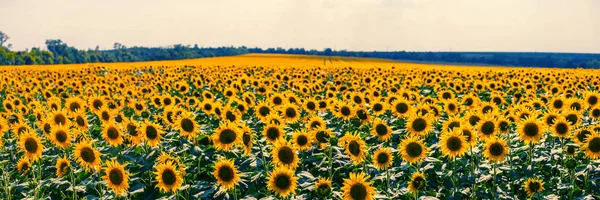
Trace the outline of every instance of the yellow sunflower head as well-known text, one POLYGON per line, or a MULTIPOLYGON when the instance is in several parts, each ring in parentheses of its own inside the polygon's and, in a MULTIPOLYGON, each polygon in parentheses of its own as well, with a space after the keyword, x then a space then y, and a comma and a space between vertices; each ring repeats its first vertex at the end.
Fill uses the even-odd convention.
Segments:
POLYGON ((372 136, 377 138, 380 141, 387 141, 391 138, 392 132, 392 130, 383 119, 376 118, 372 120, 371 134, 372 136))
POLYGON ((113 190, 116 195, 125 195, 129 188, 129 172, 125 170, 126 164, 122 165, 115 160, 113 160, 106 162, 107 167, 103 168, 106 175, 102 177, 106 182, 107 187, 113 190))
POLYGON ((36 132, 27 131, 25 132, 19 136, 19 145, 24 153, 25 151, 25 156, 30 160, 35 162, 36 161, 42 157, 42 153, 44 149, 44 144, 43 146, 41 139, 34 133, 36 132))
POLYGON ((360 133, 356 132, 347 132, 344 136, 339 139, 339 145, 345 148, 345 154, 348 155, 355 165, 357 165, 361 163, 365 160, 366 156, 365 151, 368 148, 366 142, 361 138, 360 133))
POLYGON ((322 197, 328 197, 331 192, 331 187, 332 183, 331 179, 322 177, 319 177, 315 183, 314 185, 317 194, 322 197))
POLYGON ((176 193, 183 183, 183 179, 182 175, 180 171, 174 163, 168 160, 167 162, 156 165, 154 174, 156 177, 157 184, 156 186, 161 192, 165 193, 167 192, 176 193))
POLYGON ((241 180, 240 175, 237 169, 234 164, 234 159, 229 159, 221 158, 215 162, 213 175, 217 180, 217 184, 221 186, 225 191, 232 189, 237 185, 238 185, 241 180))
POLYGON ((301 151, 303 151, 307 150, 312 146, 314 138, 312 130, 311 132, 304 130, 299 130, 294 132, 292 136, 292 141, 295 147, 296 148, 301 151))
POLYGON ((120 127, 113 121, 115 120, 110 120, 110 121, 104 124, 104 129, 103 127, 102 135, 107 144, 111 145, 111 146, 115 147, 123 143, 123 135, 120 127))
POLYGON ((408 188, 410 192, 414 194, 418 193, 418 191, 422 191, 425 187, 426 186, 426 182, 425 175, 421 172, 414 172, 411 177, 411 179, 409 183, 408 184, 408 188))
POLYGON ((537 120, 533 117, 528 117, 520 122, 517 127, 517 131, 520 135, 520 139, 526 143, 527 144, 533 143, 534 144, 540 142, 540 141, 543 136, 545 131, 545 127, 541 122, 537 120))
POLYGON ((31 163, 27 157, 20 158, 17 164, 17 171, 22 174, 26 174, 30 169, 31 167, 31 163))
POLYGON ((484 149, 483 154, 490 162, 494 163, 498 163, 504 161, 505 158, 508 153, 509 149, 509 148, 504 140, 496 137, 492 137, 492 138, 487 139, 484 145, 483 144, 484 149))
POLYGON ((99 166, 101 162, 100 157, 100 152, 95 149, 90 141, 81 141, 81 142, 75 145, 74 154, 75 157, 77 161, 81 165, 86 168, 86 171, 95 170, 95 168, 99 166))
POLYGON ((543 184, 544 186, 544 182, 542 180, 535 178, 529 178, 524 182, 523 187, 526 193, 531 197, 536 194, 542 192, 544 189, 543 184))
POLYGON ((440 139, 439 144, 441 146, 441 150, 443 154, 453 159, 457 157, 461 157, 466 153, 470 146, 466 139, 467 138, 463 135, 463 131, 460 129, 452 129, 454 130, 450 132, 446 132, 442 135, 440 139))
POLYGON ((295 147, 289 142, 284 139, 280 139, 273 143, 273 149, 271 153, 273 157, 272 161, 275 165, 285 167, 291 169, 293 169, 297 168, 299 160, 295 147))
POLYGON ((269 190, 273 191, 277 195, 283 198, 287 197, 291 194, 295 194, 295 192, 297 185, 298 178, 294 176, 294 170, 284 167, 275 167, 273 171, 269 173, 267 185, 269 190))
POLYGON ((596 160, 600 158, 600 134, 599 134, 595 131, 586 138, 584 143, 582 147, 585 150, 586 156, 593 160, 596 160))
POLYGON ((343 200, 374 200, 375 198, 374 196, 376 192, 374 187, 372 186, 373 182, 369 180, 369 176, 362 172, 356 173, 350 171, 349 178, 345 179, 343 185, 341 189, 343 192, 343 200))
POLYGON ((282 139, 285 134, 284 130, 282 125, 273 123, 269 123, 263 127, 263 135, 267 140, 267 142, 272 143, 277 141, 278 140, 282 139))
POLYGON ((237 125, 231 122, 224 122, 213 132, 212 139, 214 147, 219 150, 229 151, 233 147, 241 143, 243 138, 242 137, 243 133, 239 129, 237 125))
POLYGON ((373 162, 375 166, 378 170, 382 170, 386 169, 392 165, 394 157, 392 153, 392 149, 383 147, 374 152, 373 157, 372 155, 373 162))
POLYGON ((426 136, 432 130, 433 126, 432 122, 432 118, 430 114, 423 115, 417 114, 411 114, 408 118, 406 122, 406 125, 407 129, 411 134, 419 136, 426 136))
POLYGON ((67 170, 69 170, 70 165, 70 161, 65 157, 59 157, 57 160, 55 167, 56 169, 56 173, 57 177, 61 177, 66 174, 67 170))
POLYGON ((422 140, 419 139, 415 136, 409 136, 405 138, 404 138, 400 144, 399 149, 401 155, 403 160, 410 163, 411 164, 418 163, 425 159, 426 158, 429 151, 429 150, 425 145, 422 140))
POLYGON ((60 125, 56 126, 51 127, 51 131, 50 136, 51 141, 57 146, 64 149, 69 147, 71 144, 72 139, 72 135, 66 126, 60 125))

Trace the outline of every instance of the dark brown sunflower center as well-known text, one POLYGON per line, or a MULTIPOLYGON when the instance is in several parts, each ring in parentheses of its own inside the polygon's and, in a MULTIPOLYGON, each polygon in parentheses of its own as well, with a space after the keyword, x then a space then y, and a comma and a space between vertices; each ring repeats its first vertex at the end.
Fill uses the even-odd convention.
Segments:
POLYGON ((509 127, 509 123, 506 121, 501 121, 499 124, 500 130, 503 131, 507 131, 509 127))
POLYGON ((373 105, 373 111, 378 112, 382 110, 383 110, 383 105, 379 103, 377 103, 373 105))
POLYGON ((171 169, 165 169, 161 175, 162 180, 164 184, 170 186, 170 185, 174 185, 176 182, 176 173, 171 169))
POLYGON ((35 153, 38 149, 39 148, 38 144, 36 140, 32 138, 27 138, 25 141, 25 149, 26 149, 28 153, 35 153))
POLYGON ((303 135, 299 135, 296 140, 297 144, 300 146, 304 146, 308 143, 308 139, 307 136, 303 135))
POLYGON ((356 183, 350 187, 350 196, 355 200, 362 200, 366 199, 367 195, 367 188, 361 183, 356 183))
POLYGON ((417 157, 421 156, 422 152, 423 154, 423 149, 421 145, 419 143, 415 142, 410 142, 406 147, 406 151, 409 156, 414 158, 417 157))
POLYGON ((567 146, 567 153, 571 155, 575 153, 575 148, 572 146, 567 146))
POLYGON ((560 124, 556 124, 555 129, 557 134, 558 133, 559 135, 563 135, 567 133, 569 129, 568 125, 565 123, 558 123, 560 124))
POLYGON ((591 113, 593 117, 600 117, 600 109, 596 108, 597 109, 593 109, 591 113))
POLYGON ((130 123, 127 126, 127 133, 132 136, 137 136, 138 134, 137 128, 134 124, 130 123))
POLYGON ((351 113, 351 111, 349 107, 345 106, 344 106, 340 109, 340 113, 344 116, 349 116, 351 113))
POLYGON ((108 174, 110 182, 115 185, 120 185, 124 180, 123 174, 121 170, 117 169, 112 169, 108 174))
POLYGON ((568 119, 566 120, 572 123, 572 124, 576 124, 578 122, 578 118, 577 114, 569 114, 564 118, 568 119))
POLYGON ((596 96, 590 96, 587 100, 588 104, 593 105, 597 104, 598 102, 598 97, 596 96))
POLYGON ((152 126, 147 126, 146 129, 146 137, 151 140, 156 138, 157 136, 158 138, 158 132, 156 128, 152 126))
POLYGON ((192 132, 194 129, 194 124, 192 120, 187 118, 185 118, 181 120, 181 128, 186 132, 192 132))
POLYGON ((575 102, 573 103, 572 103, 570 107, 578 111, 581 110, 581 106, 582 107, 580 103, 576 102, 575 102))
POLYGON ((65 116, 61 114, 58 114, 54 116, 54 121, 56 124, 60 124, 65 125, 66 123, 66 118, 65 116))
POLYGON ((386 126, 383 124, 377 124, 375 127, 376 133, 380 136, 384 136, 388 134, 388 130, 387 126, 386 126))
POLYGON ((278 157, 279 159, 282 163, 287 165, 292 163, 294 160, 294 154, 293 150, 290 147, 284 146, 280 148, 278 152, 278 157))
POLYGON ((55 133, 55 137, 58 142, 61 143, 65 142, 67 139, 67 134, 65 131, 61 130, 60 130, 55 133))
POLYGON ((558 117, 554 115, 549 115, 551 116, 546 117, 546 124, 551 125, 555 124, 554 123, 554 120, 558 117))
POLYGON ((398 113, 403 114, 407 112, 409 108, 407 104, 405 103, 398 103, 397 105, 396 103, 395 109, 398 113))
POLYGON ((92 163, 96 160, 95 153, 92 148, 87 147, 83 147, 81 150, 80 155, 79 155, 82 159, 83 160, 87 163, 92 163))
POLYGON ((588 144, 588 149, 593 152, 595 153, 599 153, 600 151, 600 137, 595 137, 591 139, 588 144))
POLYGON ((420 132, 426 129, 427 125, 427 121, 425 119, 421 118, 416 118, 412 123, 412 129, 418 132, 420 132))
POLYGON ((79 103, 73 102, 75 103, 71 103, 69 106, 69 108, 71 111, 75 111, 80 109, 81 107, 79 103))
POLYGON ((236 116, 233 112, 229 111, 228 110, 225 114, 227 121, 228 119, 231 123, 232 122, 236 121, 237 117, 236 116))
POLYGON ((356 141, 351 141, 348 146, 348 149, 351 154, 355 156, 358 156, 360 153, 360 144, 356 141))
POLYGON ((490 145, 489 153, 494 156, 498 156, 503 155, 504 149, 503 145, 502 145, 499 143, 494 143, 490 145))
POLYGON ((361 120, 365 120, 369 117, 368 116, 365 110, 363 109, 361 109, 356 112, 357 117, 361 120))
POLYGON ((467 142, 470 142, 472 137, 472 132, 470 130, 466 129, 462 130, 462 135, 465 136, 467 142))
POLYGON ((110 118, 110 116, 108 112, 104 111, 101 113, 101 118, 105 121, 109 120, 110 118))
POLYGON ((474 126, 480 121, 480 117, 475 115, 471 116, 469 118, 469 123, 473 126, 474 126))
POLYGON ((539 132, 539 128, 537 124, 533 123, 526 123, 524 126, 524 130, 523 130, 526 136, 528 136, 533 137, 538 136, 539 132))
POLYGON ((448 131, 453 130, 455 128, 460 127, 460 122, 455 121, 450 123, 449 124, 447 130, 448 131))
POLYGON ((481 132, 486 135, 489 135, 494 133, 495 129, 495 125, 494 123, 490 121, 486 121, 486 122, 482 124, 481 128, 481 132))
POLYGON ((219 170, 218 175, 221 180, 225 182, 228 182, 234 179, 234 172, 232 168, 229 166, 225 165, 220 167, 219 166, 219 170))
POLYGON ((77 116, 75 122, 76 120, 77 125, 79 126, 83 126, 85 125, 85 121, 83 117, 81 116, 77 116))
POLYGON ((530 192, 538 192, 541 188, 541 186, 539 182, 531 182, 529 185, 530 192))
POLYGON ((444 92, 442 95, 443 100, 444 99, 448 99, 452 98, 452 94, 448 92, 444 92))
POLYGON ((95 109, 99 109, 103 106, 103 102, 100 100, 96 99, 92 101, 92 103, 95 109))
POLYGON ((283 100, 279 97, 275 97, 274 99, 273 97, 273 102, 275 105, 279 105, 283 103, 283 100))
POLYGON ((453 136, 453 137, 448 138, 446 142, 446 145, 449 150, 455 152, 453 151, 457 151, 461 149, 463 145, 462 142, 459 137, 457 137, 453 136))
POLYGON ((275 140, 280 137, 280 132, 278 128, 274 127, 271 127, 267 129, 267 138, 271 140, 275 140))
POLYGON ((219 135, 219 141, 224 144, 229 144, 233 143, 236 139, 236 133, 231 129, 223 129, 219 135))
POLYGON ((316 135, 316 139, 321 143, 325 143, 329 142, 329 140, 330 136, 324 131, 318 131, 316 135))
POLYGON ((314 102, 308 102, 306 105, 306 107, 310 110, 315 110, 316 108, 316 106, 314 102))
POLYGON ((580 142, 584 142, 591 133, 590 131, 586 130, 582 130, 577 134, 577 138, 580 142))
POLYGON ((310 123, 310 127, 313 128, 317 128, 321 126, 321 122, 319 121, 315 121, 317 120, 313 121, 310 123))
POLYGON ((412 181, 412 185, 417 189, 421 189, 424 185, 424 181, 423 177, 419 176, 415 177, 412 181))
POLYGON ((275 186, 280 189, 282 190, 286 190, 287 189, 291 186, 291 181, 289 176, 285 175, 282 174, 275 177, 275 186))
POLYGON ((243 143, 246 147, 247 146, 250 144, 251 140, 251 135, 248 133, 244 133, 242 137, 243 143))
POLYGON ((297 113, 295 109, 293 108, 287 108, 285 111, 285 113, 286 117, 291 118, 295 118, 297 115, 297 113))
POLYGON ((563 102, 561 100, 557 100, 553 102, 553 107, 557 109, 561 109, 563 106, 563 102))
POLYGON ((259 108, 258 111, 261 116, 268 116, 266 115, 270 114, 270 109, 268 107, 264 106, 263 106, 259 108))
POLYGON ((118 138, 119 137, 119 133, 117 129, 114 127, 109 127, 107 131, 107 135, 110 139, 114 139, 113 140, 118 138))
POLYGON ((377 163, 380 164, 385 164, 389 162, 389 160, 390 156, 386 153, 379 153, 376 158, 377 163))

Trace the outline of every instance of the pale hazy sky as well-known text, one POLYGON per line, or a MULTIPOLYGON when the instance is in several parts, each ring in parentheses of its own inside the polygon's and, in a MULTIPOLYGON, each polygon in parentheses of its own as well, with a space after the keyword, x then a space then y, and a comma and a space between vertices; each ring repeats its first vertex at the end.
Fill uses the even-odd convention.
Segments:
POLYGON ((110 49, 116 41, 128 46, 165 46, 179 43, 203 46, 215 46, 282 47, 286 48, 297 47, 321 49, 328 47, 351 50, 468 51, 542 51, 565 52, 600 52, 600 0, 167 0, 0 0, 0 29, 12 37, 9 41, 17 51, 33 47, 44 47, 46 39, 61 39, 69 45, 84 49, 93 48, 98 45, 103 49, 110 49))

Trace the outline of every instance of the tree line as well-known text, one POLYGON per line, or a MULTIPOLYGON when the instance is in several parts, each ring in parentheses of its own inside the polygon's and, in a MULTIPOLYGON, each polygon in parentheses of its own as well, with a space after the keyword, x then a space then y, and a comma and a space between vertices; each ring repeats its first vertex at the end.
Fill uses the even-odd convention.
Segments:
POLYGON ((11 51, 11 44, 5 44, 10 37, 4 33, 0 31, 0 65, 64 64, 100 62, 130 62, 164 60, 172 60, 237 55, 249 53, 269 53, 335 56, 377 58, 397 60, 441 63, 510 66, 539 67, 584 68, 600 68, 600 54, 568 53, 545 53, 523 52, 420 52, 398 51, 359 51, 333 50, 329 48, 321 50, 298 48, 249 48, 244 46, 238 47, 202 47, 178 44, 171 47, 128 47, 120 43, 115 43, 111 50, 101 50, 98 46, 94 49, 82 50, 69 46, 60 39, 50 39, 45 41, 46 49, 34 48, 23 51, 11 51))

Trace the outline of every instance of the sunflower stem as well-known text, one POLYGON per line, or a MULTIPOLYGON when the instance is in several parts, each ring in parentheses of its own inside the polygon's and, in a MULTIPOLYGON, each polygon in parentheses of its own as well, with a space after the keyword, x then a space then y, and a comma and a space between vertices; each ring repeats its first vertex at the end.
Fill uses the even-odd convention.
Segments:
POLYGON ((237 194, 236 188, 234 185, 233 190, 233 192, 234 200, 237 200, 238 199, 237 194))
POLYGON ((386 167, 386 175, 387 189, 391 196, 391 192, 392 190, 390 186, 390 178, 389 167, 386 167))
POLYGON ((532 158, 533 158, 534 150, 533 152, 534 146, 533 142, 530 142, 530 147, 529 151, 530 149, 529 156, 529 166, 530 166, 532 171, 533 171, 532 158))
POLYGON ((571 185, 571 188, 569 192, 569 199, 573 199, 574 182, 575 181, 574 174, 575 174, 573 169, 570 169, 569 172, 570 181, 571 185))
POLYGON ((471 199, 475 199, 476 189, 476 181, 477 183, 476 177, 477 179, 475 172, 475 162, 473 152, 473 147, 471 147, 470 150, 471 172, 472 177, 473 175, 473 180, 474 182, 472 186, 472 193, 471 191, 472 196, 471 199))
POLYGON ((457 186, 457 181, 456 176, 457 178, 456 169, 456 157, 454 157, 453 162, 452 176, 453 188, 453 194, 456 195, 458 187, 457 186))
POLYGON ((331 140, 330 138, 329 145, 328 159, 329 163, 329 170, 330 180, 333 180, 333 163, 332 156, 333 148, 331 144, 331 140))
POLYGON ((493 170, 492 187, 492 199, 495 199, 496 195, 496 188, 497 190, 495 182, 496 178, 496 165, 494 162, 492 165, 493 170))

